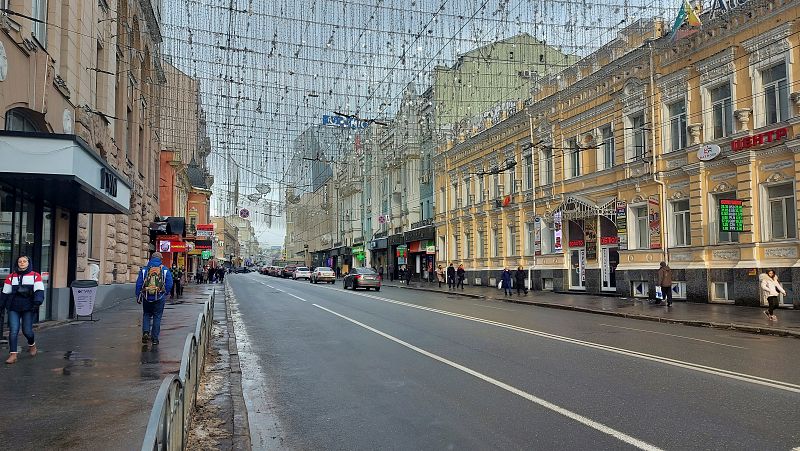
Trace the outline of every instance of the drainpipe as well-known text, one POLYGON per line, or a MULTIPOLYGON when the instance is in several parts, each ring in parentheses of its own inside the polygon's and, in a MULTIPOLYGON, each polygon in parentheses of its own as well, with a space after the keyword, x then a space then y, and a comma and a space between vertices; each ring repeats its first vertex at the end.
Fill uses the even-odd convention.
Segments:
POLYGON ((659 185, 659 194, 660 200, 659 209, 661 228, 662 232, 661 234, 663 257, 664 262, 669 262, 668 239, 668 229, 665 212, 666 206, 666 186, 664 181, 659 179, 657 173, 656 141, 655 136, 656 101, 654 77, 654 51, 651 39, 648 43, 649 51, 650 81, 651 132, 652 164, 652 171, 653 181, 659 185))
MULTIPOLYGON (((531 187, 533 196, 532 200, 534 216, 534 222, 536 217, 536 165, 535 163, 536 159, 534 155, 533 145, 534 139, 534 132, 532 115, 529 108, 527 112, 529 117, 530 137, 532 164, 532 185, 531 187)), ((536 268, 536 255, 535 242, 536 230, 534 230, 533 257, 533 264, 528 271, 529 289, 533 290, 533 272, 536 268)), ((541 226, 541 222, 539 222, 539 226, 541 226)), ((540 237, 541 235, 541 231, 539 231, 540 237)))

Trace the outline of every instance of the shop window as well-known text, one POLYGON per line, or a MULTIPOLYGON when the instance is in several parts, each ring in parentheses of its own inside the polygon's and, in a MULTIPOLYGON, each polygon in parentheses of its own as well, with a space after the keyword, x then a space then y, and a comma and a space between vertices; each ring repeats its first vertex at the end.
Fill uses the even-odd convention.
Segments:
POLYGON ((0 276, 9 274, 12 265, 12 251, 14 204, 14 199, 11 193, 0 189, 0 276))
POLYGON ((673 298, 678 299, 686 299, 686 281, 673 281, 672 286, 673 298))
POLYGON ((687 145, 687 124, 686 105, 684 100, 679 101, 668 105, 669 123, 669 132, 668 136, 670 141, 668 147, 672 151, 676 151, 685 148, 687 145))
POLYGON ((650 244, 649 230, 649 225, 648 208, 646 204, 641 206, 631 206, 634 225, 633 223, 636 249, 648 249, 650 244))
POLYGON ((609 124, 600 128, 600 133, 602 141, 601 145, 602 155, 602 161, 600 167, 602 169, 607 169, 612 168, 615 164, 615 141, 611 125, 609 124))
POLYGON ((711 207, 713 211, 711 217, 712 236, 717 238, 715 244, 726 243, 734 243, 739 242, 739 232, 724 232, 720 230, 719 217, 719 201, 722 199, 736 199, 736 192, 715 194, 712 198, 713 199, 711 207))
POLYGON ((649 281, 631 281, 631 293, 633 297, 638 298, 649 298, 649 281))
POLYGON ((552 291, 554 290, 554 286, 553 279, 551 278, 543 278, 542 281, 542 289, 546 291, 552 291))
POLYGON ((87 250, 89 259, 99 260, 101 255, 101 240, 102 218, 94 214, 87 214, 88 221, 87 230, 87 250))
POLYGON ((789 119, 789 96, 786 72, 786 64, 783 62, 760 72, 764 91, 764 109, 766 125, 774 124, 789 119))
POLYGON ((32 21, 32 35, 42 47, 47 48, 47 33, 46 24, 48 17, 47 11, 48 7, 48 3, 47 0, 33 0, 31 12, 32 18, 37 20, 32 21))
POLYGON ((549 185, 553 183, 553 148, 544 148, 540 153, 539 177, 540 185, 549 185))
POLYGON ((766 229, 770 232, 769 240, 791 239, 796 238, 796 206, 794 188, 793 183, 787 183, 783 184, 767 187, 768 207, 768 217, 769 227, 766 229))
POLYGON ((712 293, 711 293, 713 301, 731 301, 729 296, 733 294, 729 292, 729 282, 713 282, 712 285, 712 293))
POLYGON ((484 258, 485 256, 485 233, 484 231, 480 231, 478 232, 477 241, 477 257, 480 258, 484 258))
POLYGON ((673 246, 690 246, 691 244, 690 209, 688 200, 681 200, 679 201, 672 202, 672 219, 673 225, 672 230, 673 246))
POLYGON ((712 139, 717 139, 728 136, 733 133, 733 112, 731 88, 730 83, 727 82, 719 86, 709 89, 709 94, 711 103, 712 139))

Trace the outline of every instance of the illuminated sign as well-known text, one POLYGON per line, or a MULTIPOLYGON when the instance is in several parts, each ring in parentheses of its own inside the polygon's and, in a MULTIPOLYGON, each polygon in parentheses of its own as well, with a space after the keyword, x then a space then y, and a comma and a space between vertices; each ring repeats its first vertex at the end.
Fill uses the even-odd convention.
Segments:
POLYGON ((731 143, 731 149, 734 151, 739 151, 779 141, 788 137, 788 129, 784 127, 779 129, 769 131, 733 140, 731 143))
POLYGON ((743 221, 743 201, 735 199, 720 199, 719 202, 720 224, 720 232, 744 232, 743 221))
POLYGON ((570 240, 568 243, 569 247, 583 247, 585 244, 584 240, 570 240))

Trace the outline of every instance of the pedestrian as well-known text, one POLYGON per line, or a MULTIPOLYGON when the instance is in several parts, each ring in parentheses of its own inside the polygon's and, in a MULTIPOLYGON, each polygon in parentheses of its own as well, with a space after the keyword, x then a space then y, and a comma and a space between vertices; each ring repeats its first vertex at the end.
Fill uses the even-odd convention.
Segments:
POLYGON ((448 290, 453 289, 455 288, 456 280, 456 271, 454 267, 452 262, 448 265, 447 272, 447 276, 448 290))
POLYGON ((456 290, 460 285, 462 290, 464 290, 465 270, 463 266, 463 264, 459 264, 458 269, 457 267, 456 274, 457 279, 456 290))
POLYGON ((219 281, 220 283, 224 283, 225 273, 226 275, 226 269, 225 267, 221 267, 219 270, 219 281))
POLYGON ((379 276, 379 280, 383 280, 384 272, 384 268, 381 264, 381 266, 379 266, 378 272, 379 276))
POLYGON ((390 277, 390 281, 393 281, 394 279, 394 267, 391 263, 388 267, 389 277, 390 277))
POLYGON ((147 265, 140 269, 136 284, 136 293, 137 303, 142 304, 143 313, 142 326, 142 344, 150 342, 154 345, 158 345, 161 322, 167 294, 173 288, 173 276, 171 271, 162 264, 162 253, 154 252, 147 265))
POLYGON ((786 295, 786 292, 780 283, 774 270, 770 269, 767 273, 760 276, 761 281, 760 285, 762 290, 767 298, 768 304, 768 309, 763 313, 772 321, 777 321, 777 316, 773 314, 779 303, 779 295, 781 294, 786 295))
POLYGON ((336 268, 336 278, 340 278, 341 276, 341 268, 342 267, 338 266, 336 268))
MULTIPOLYGON (((671 269, 665 261, 661 261, 657 276, 658 280, 658 285, 661 289, 663 299, 667 300, 667 306, 672 306, 672 273, 671 269)), ((657 299, 655 304, 661 304, 661 299, 657 299)))
POLYGON ((413 274, 412 270, 406 266, 405 274, 406 278, 406 284, 409 285, 410 285, 411 279, 412 281, 413 274))
POLYGON ((522 266, 518 266, 518 267, 514 275, 515 277, 516 289, 518 297, 524 290, 524 294, 527 295, 527 287, 525 287, 525 281, 526 275, 524 270, 522 266))
POLYGON ((195 280, 195 281, 197 284, 201 284, 203 281, 203 273, 202 266, 201 268, 198 264, 198 267, 196 271, 195 280))
POLYGON ((17 269, 6 278, 2 291, 2 303, 8 310, 9 332, 9 356, 5 363, 12 364, 17 363, 18 347, 18 336, 20 329, 27 340, 29 355, 34 356, 38 353, 33 330, 33 323, 38 313, 38 309, 44 301, 44 287, 42 275, 32 270, 29 257, 23 255, 17 258, 17 269))
POLYGON ((501 277, 501 286, 504 290, 504 296, 512 296, 512 274, 507 266, 503 271, 501 277))
POLYGON ((216 279, 216 272, 214 267, 213 266, 209 266, 207 273, 207 282, 212 284, 215 283, 216 279))
POLYGON ((437 269, 436 274, 438 282, 438 287, 441 288, 443 282, 444 284, 445 280, 445 272, 443 266, 440 264, 437 269))
POLYGON ((182 284, 183 270, 179 267, 177 263, 173 263, 172 269, 173 279, 174 281, 172 289, 170 291, 170 298, 171 300, 175 299, 177 293, 177 298, 180 299, 182 291, 182 284))

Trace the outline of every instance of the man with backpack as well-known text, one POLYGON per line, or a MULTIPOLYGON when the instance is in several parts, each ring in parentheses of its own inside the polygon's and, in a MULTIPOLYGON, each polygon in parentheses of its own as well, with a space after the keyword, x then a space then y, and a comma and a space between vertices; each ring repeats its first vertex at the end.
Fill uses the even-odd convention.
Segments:
POLYGON ((154 345, 158 345, 161 320, 166 300, 166 296, 171 290, 173 286, 173 277, 171 271, 162 264, 162 253, 154 252, 148 264, 140 269, 136 284, 136 294, 137 302, 143 305, 142 336, 142 343, 146 344, 150 341, 154 345))

